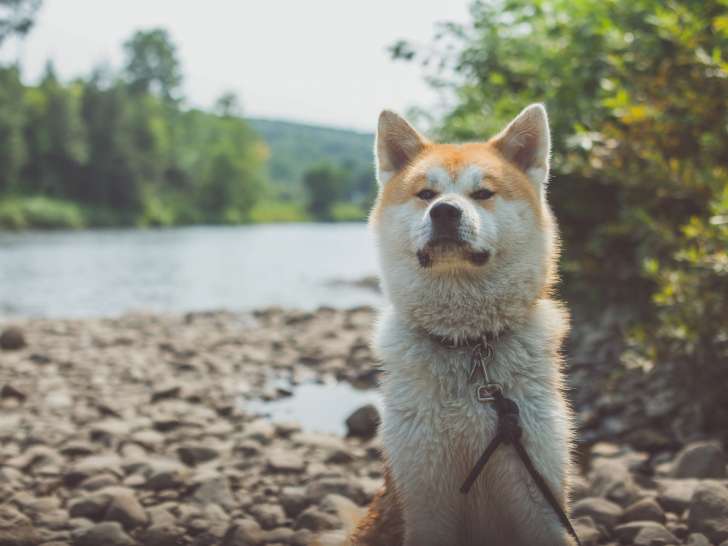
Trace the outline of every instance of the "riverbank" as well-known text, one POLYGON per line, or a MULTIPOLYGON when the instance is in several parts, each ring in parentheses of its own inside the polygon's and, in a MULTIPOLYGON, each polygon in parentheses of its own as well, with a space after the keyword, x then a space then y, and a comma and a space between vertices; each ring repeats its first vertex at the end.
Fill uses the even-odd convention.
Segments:
MULTIPOLYGON (((138 214, 120 213, 115 210, 86 206, 73 201, 43 196, 16 196, 0 195, 0 230, 17 231, 31 229, 69 229, 128 227, 165 227, 210 224, 223 224, 227 225, 304 222, 321 222, 306 210, 305 204, 286 201, 265 199, 259 202, 252 208, 247 218, 233 218, 221 219, 217 222, 211 222, 209 218, 196 218, 182 211, 175 210, 168 205, 157 202, 138 214)), ((366 221, 368 211, 360 205, 341 202, 332 206, 330 222, 366 221)))
MULTIPOLYGON (((296 419, 272 420, 261 414, 267 401, 295 398, 299 385, 344 383, 371 389, 377 381, 376 362, 367 344, 375 314, 369 307, 344 310, 323 308, 311 313, 274 309, 242 314, 219 312, 178 315, 127 315, 118 319, 26 320, 1 325, 0 379, 0 493, 0 545, 190 545, 309 544, 315 535, 340 536, 347 521, 361 512, 382 482, 382 463, 378 440, 370 435, 376 423, 376 410, 369 405, 341 427, 354 435, 321 433, 302 407, 296 419)), ((571 392, 579 422, 579 468, 572 493, 573 513, 583 544, 719 544, 728 538, 728 496, 725 455, 719 443, 689 428, 688 417, 662 396, 652 378, 636 371, 623 372, 617 382, 614 372, 621 346, 612 317, 605 316, 601 324, 578 328, 569 346, 571 392)))

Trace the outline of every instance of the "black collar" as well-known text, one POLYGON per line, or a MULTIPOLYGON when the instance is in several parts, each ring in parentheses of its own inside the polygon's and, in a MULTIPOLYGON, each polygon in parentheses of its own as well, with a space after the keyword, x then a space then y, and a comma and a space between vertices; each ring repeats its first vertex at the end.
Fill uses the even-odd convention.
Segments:
POLYGON ((439 335, 428 332, 426 332, 427 336, 434 342, 448 349, 473 348, 485 345, 491 345, 500 339, 506 332, 506 330, 502 330, 497 332, 483 332, 480 336, 465 338, 457 338, 439 335))

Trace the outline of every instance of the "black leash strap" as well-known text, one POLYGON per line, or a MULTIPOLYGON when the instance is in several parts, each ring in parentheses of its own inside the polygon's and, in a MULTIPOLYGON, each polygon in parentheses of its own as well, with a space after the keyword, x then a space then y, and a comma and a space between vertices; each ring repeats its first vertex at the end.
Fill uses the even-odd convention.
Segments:
POLYGON ((516 403, 512 400, 503 396, 501 390, 497 390, 492 393, 498 418, 498 425, 496 434, 467 477, 460 489, 460 493, 467 494, 493 454, 502 443, 511 444, 540 491, 558 517, 562 525, 575 540, 578 546, 582 546, 578 536, 569 519, 543 477, 533 464, 521 441, 522 430, 519 421, 519 409, 516 403))

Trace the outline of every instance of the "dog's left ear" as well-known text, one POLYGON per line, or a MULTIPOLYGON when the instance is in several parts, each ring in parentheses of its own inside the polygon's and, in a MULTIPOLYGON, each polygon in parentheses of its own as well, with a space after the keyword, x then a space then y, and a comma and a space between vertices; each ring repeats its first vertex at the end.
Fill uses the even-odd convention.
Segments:
POLYGON ((547 114, 543 104, 531 104, 524 109, 503 131, 491 140, 492 144, 507 158, 527 174, 529 178, 540 192, 548 181, 550 151, 551 145, 547 114))
POLYGON ((428 143, 427 139, 423 136, 404 119, 392 111, 384 110, 379 117, 375 148, 377 172, 377 178, 381 186, 412 162, 416 156, 420 154, 428 143))

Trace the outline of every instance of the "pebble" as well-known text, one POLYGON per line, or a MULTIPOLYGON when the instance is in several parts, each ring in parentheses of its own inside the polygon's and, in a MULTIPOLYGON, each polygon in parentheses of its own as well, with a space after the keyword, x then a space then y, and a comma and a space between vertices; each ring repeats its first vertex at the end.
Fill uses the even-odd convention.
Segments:
POLYGON ((8 351, 13 351, 22 349, 27 345, 24 333, 20 328, 11 326, 4 329, 0 334, 0 349, 8 351))
MULTIPOLYGON (((20 329, 23 339, 32 340, 33 350, 4 353, 0 395, 0 500, 0 544, 44 546, 189 546, 310 545, 322 535, 339 541, 346 533, 345 525, 360 518, 383 479, 382 443, 375 435, 381 416, 372 404, 359 408, 347 418, 347 438, 318 432, 294 420, 276 421, 248 413, 243 402, 265 392, 273 398, 294 393, 296 383, 337 378, 372 383, 375 363, 367 344, 374 311, 363 308, 349 311, 324 310, 300 313, 272 309, 248 315, 218 312, 197 313, 188 317, 138 315, 109 319, 25 321, 20 329), (290 378, 293 388, 277 389, 277 383, 290 378)), ((590 395, 576 404, 590 408, 584 438, 598 438, 591 448, 582 448, 584 473, 575 476, 570 498, 575 525, 585 546, 613 546, 617 543, 662 544, 667 540, 691 546, 719 546, 728 541, 725 460, 722 444, 708 438, 675 448, 679 444, 668 427, 654 428, 651 438, 629 444, 627 436, 606 438, 616 430, 635 430, 640 426, 624 410, 638 406, 626 391, 602 393, 593 368, 574 396, 590 395)))

